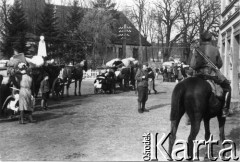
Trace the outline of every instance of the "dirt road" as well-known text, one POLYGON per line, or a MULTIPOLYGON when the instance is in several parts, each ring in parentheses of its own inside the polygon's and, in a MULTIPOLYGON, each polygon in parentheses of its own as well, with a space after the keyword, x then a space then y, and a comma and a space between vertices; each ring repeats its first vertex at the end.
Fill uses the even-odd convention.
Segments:
MULTIPOLYGON (((93 95, 93 86, 92 81, 83 81, 82 92, 83 96, 79 97, 72 96, 57 102, 52 100, 50 103, 50 110, 46 111, 41 111, 37 110, 34 114, 34 118, 39 122, 32 124, 21 125, 15 120, 0 120, 0 160, 56 160, 101 161, 105 160, 109 161, 122 160, 138 160, 142 161, 143 145, 142 141, 143 139, 142 134, 148 132, 168 133, 170 129, 170 125, 169 118, 171 93, 175 83, 161 83, 158 79, 156 88, 160 93, 156 95, 150 95, 147 104, 147 108, 151 111, 148 113, 138 114, 137 107, 136 96, 134 92, 125 92, 112 95, 105 95, 103 94, 93 95)), ((236 144, 238 148, 238 154, 239 156, 240 132, 240 112, 237 112, 233 117, 228 118, 226 126, 226 135, 228 139, 232 139, 236 144)), ((186 140, 190 130, 190 126, 185 126, 183 118, 176 138, 186 140)), ((215 139, 218 139, 218 125, 216 119, 211 119, 211 131, 215 139)), ((197 139, 204 139, 203 123, 197 139)), ((164 158, 159 155, 159 160, 165 160, 164 158)), ((203 156, 203 149, 201 149, 201 156, 203 156)))

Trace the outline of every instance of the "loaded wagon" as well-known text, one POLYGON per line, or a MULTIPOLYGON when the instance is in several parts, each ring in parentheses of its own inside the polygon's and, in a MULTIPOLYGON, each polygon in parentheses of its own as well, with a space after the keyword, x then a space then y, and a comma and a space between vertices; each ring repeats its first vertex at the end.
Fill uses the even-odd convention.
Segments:
MULTIPOLYGON (((13 86, 13 82, 12 78, 14 74, 14 72, 18 72, 16 67, 3 67, 1 68, 0 69, 0 75, 4 78, 1 85, 0 92, 0 100, 1 112, 2 116, 11 118, 14 117, 19 114, 18 107, 19 109, 19 89, 18 89, 13 86)), ((61 69, 62 69, 62 65, 45 65, 38 67, 30 66, 28 69, 32 79, 33 86, 32 87, 32 101, 34 107, 35 105, 35 100, 37 99, 41 81, 42 81, 45 74, 49 75, 49 82, 51 90, 50 92, 55 99, 59 98, 61 96, 63 87, 64 85, 62 79, 58 77, 61 69)))

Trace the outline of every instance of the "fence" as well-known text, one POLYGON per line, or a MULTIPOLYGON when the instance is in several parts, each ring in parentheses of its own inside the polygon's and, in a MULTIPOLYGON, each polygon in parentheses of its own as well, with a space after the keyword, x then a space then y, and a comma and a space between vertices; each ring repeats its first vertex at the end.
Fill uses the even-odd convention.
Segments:
POLYGON ((100 72, 99 70, 88 70, 86 73, 84 70, 83 78, 86 79, 95 79, 97 76, 98 74, 99 76, 100 72))

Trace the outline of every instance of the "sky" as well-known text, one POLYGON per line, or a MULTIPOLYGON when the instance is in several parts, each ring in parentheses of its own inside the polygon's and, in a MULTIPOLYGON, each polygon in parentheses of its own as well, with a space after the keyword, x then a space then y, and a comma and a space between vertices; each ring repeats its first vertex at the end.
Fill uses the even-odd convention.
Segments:
MULTIPOLYGON (((111 1, 117 3, 117 7, 119 10, 123 10, 125 7, 134 5, 134 0, 113 0, 111 1)), ((55 4, 61 4, 61 0, 52 0, 55 4)), ((86 3, 90 3, 92 1, 90 0, 85 0, 86 3)), ((68 2, 70 0, 66 0, 64 1, 68 2)), ((62 0, 63 1, 65 0, 62 0)))
MULTIPOLYGON (((134 0, 112 0, 112 1, 117 3, 117 9, 121 11, 125 9, 124 8, 133 6, 134 4, 134 0)), ((53 0, 51 1, 55 4, 61 5, 60 4, 65 1, 67 3, 68 1, 72 1, 70 0, 53 0)), ((13 4, 14 0, 9 0, 9 3, 12 4, 13 4)), ((87 4, 88 3, 92 1, 91 0, 85 0, 87 4)), ((150 1, 152 0, 148 0, 146 1, 150 1)))

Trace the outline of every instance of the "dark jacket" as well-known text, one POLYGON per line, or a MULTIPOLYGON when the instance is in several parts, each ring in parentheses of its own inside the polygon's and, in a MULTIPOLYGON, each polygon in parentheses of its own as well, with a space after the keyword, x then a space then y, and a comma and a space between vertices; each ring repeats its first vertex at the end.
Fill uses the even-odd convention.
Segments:
POLYGON ((153 71, 152 68, 148 67, 150 68, 147 68, 148 74, 148 78, 155 79, 155 76, 153 71))
MULTIPOLYGON (((201 44, 199 48, 212 62, 213 63, 220 69, 221 68, 223 64, 222 60, 220 56, 219 50, 210 43, 212 42, 205 42, 201 43, 201 44)), ((208 67, 207 63, 195 50, 195 53, 193 53, 193 57, 195 56, 195 61, 193 61, 194 59, 191 59, 190 66, 191 67, 195 70, 198 70, 202 68, 208 67)))
POLYGON ((46 93, 50 91, 49 81, 47 80, 42 80, 40 87, 42 93, 46 93))
POLYGON ((139 87, 148 87, 148 71, 147 70, 145 71, 141 69, 138 69, 137 74, 136 72, 135 80, 137 80, 138 86, 139 87), (144 79, 141 77, 145 76, 145 78, 144 79))

